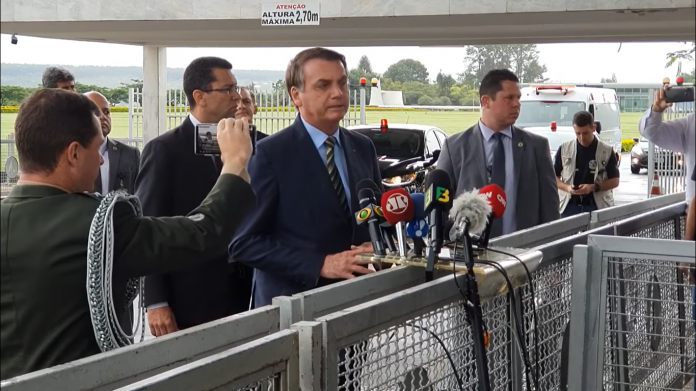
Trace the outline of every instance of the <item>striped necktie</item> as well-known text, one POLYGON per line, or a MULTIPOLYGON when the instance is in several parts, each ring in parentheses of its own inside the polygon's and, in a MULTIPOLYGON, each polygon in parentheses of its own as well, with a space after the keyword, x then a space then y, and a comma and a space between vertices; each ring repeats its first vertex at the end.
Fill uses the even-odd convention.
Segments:
POLYGON ((346 213, 350 215, 350 208, 349 208, 345 191, 341 178, 335 163, 334 154, 334 149, 336 141, 334 137, 328 136, 325 142, 326 152, 326 162, 330 180, 333 187, 336 192, 340 203, 346 213))

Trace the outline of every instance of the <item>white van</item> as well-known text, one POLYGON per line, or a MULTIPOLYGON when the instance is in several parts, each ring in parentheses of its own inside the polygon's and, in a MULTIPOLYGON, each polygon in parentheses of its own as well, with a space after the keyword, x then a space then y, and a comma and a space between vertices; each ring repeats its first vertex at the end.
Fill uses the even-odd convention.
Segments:
POLYGON ((606 88, 586 86, 564 85, 533 85, 522 88, 521 107, 520 115, 515 125, 528 131, 544 136, 549 140, 551 157, 554 158, 557 151, 562 143, 575 138, 572 122, 575 112, 586 110, 593 114, 597 125, 597 131, 599 138, 613 147, 619 163, 621 156, 621 125, 618 99, 615 90, 606 88))

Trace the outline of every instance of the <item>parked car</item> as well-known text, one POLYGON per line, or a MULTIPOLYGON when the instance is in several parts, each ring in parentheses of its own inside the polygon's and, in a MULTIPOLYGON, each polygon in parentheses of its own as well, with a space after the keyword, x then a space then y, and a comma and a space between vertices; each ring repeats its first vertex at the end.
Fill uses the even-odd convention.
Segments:
POLYGON ((426 173, 431 170, 437 161, 442 145, 447 137, 446 133, 442 129, 429 125, 407 124, 387 124, 386 120, 382 120, 380 124, 355 125, 347 128, 360 133, 371 139, 375 147, 385 188, 403 187, 410 192, 422 192, 426 173))
MULTIPOLYGON (((631 172, 634 174, 639 174, 642 168, 648 168, 649 156, 649 142, 645 137, 632 139, 636 142, 631 151, 631 172)), ((655 164, 655 168, 659 170, 664 170, 671 171, 683 169, 683 165, 684 163, 682 154, 678 152, 676 153, 672 151, 656 148, 655 164)))

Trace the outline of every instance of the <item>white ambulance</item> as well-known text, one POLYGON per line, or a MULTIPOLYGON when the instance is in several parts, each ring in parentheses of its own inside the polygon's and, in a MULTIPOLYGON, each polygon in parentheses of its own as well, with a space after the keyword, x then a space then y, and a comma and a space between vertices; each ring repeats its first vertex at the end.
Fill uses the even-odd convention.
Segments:
POLYGON ((621 156, 621 124, 618 99, 615 90, 599 86, 569 85, 556 85, 540 84, 521 88, 522 95, 520 116, 515 125, 528 131, 544 136, 549 140, 551 155, 553 159, 561 144, 576 137, 572 124, 573 116, 579 111, 588 111, 594 115, 599 138, 614 147, 619 164, 621 156))

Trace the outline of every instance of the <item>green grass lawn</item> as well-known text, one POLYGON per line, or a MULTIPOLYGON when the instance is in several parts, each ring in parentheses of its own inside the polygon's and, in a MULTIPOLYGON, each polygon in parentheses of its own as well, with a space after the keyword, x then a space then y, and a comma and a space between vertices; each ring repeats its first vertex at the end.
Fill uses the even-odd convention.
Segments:
MULTIPOLYGON (((473 125, 479 117, 479 112, 439 111, 366 111, 367 123, 379 123, 380 119, 386 118, 390 123, 403 123, 426 124, 437 126, 449 134, 456 133, 473 125)), ((621 115, 622 127, 622 139, 638 137, 638 121, 643 113, 625 113, 621 115)), ((112 113, 112 135, 116 138, 128 138, 128 113, 112 113)), ((1 122, 2 138, 5 139, 13 130, 16 114, 3 113, 0 118, 1 122)), ((261 131, 266 130, 265 120, 261 120, 258 124, 261 131)))

